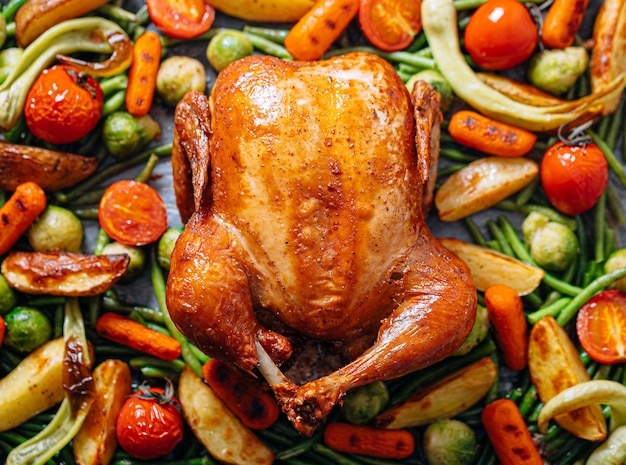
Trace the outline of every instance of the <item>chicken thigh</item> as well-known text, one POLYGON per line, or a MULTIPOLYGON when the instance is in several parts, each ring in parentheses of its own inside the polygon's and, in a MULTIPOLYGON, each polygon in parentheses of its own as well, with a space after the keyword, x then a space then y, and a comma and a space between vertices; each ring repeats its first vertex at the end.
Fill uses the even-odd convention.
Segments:
POLYGON ((206 354, 252 372, 257 367, 269 382, 284 412, 303 435, 310 435, 348 390, 379 380, 391 379, 430 365, 448 356, 463 342, 474 322, 477 294, 466 265, 437 242, 424 221, 432 191, 433 170, 439 148, 440 97, 429 84, 418 82, 411 96, 389 63, 371 54, 356 53, 317 62, 290 62, 271 57, 252 56, 235 62, 220 73, 209 98, 192 91, 177 105, 172 161, 177 204, 185 226, 172 255, 167 287, 167 305, 172 318, 181 331, 206 354), (291 335, 338 343, 349 363, 331 373, 301 385, 288 380, 277 368, 293 354, 291 335))

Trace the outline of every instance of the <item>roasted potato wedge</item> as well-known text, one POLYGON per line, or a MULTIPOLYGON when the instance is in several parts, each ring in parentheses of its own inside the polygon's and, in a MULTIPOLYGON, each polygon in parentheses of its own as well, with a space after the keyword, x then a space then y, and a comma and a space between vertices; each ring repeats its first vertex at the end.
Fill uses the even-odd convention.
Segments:
POLYGON ((374 426, 393 429, 419 426, 424 425, 437 421, 451 418, 473 406, 485 396, 497 378, 497 369, 491 357, 484 358, 446 377, 433 385, 414 394, 402 404, 385 411, 374 419, 374 426))
POLYGON ((505 76, 493 73, 479 72, 477 75, 481 81, 498 91, 516 101, 535 106, 546 106, 559 105, 567 102, 530 84, 523 82, 514 80, 505 76))
POLYGON ((481 158, 472 162, 446 179, 435 194, 435 205, 441 221, 455 221, 493 206, 527 186, 537 175, 539 170, 536 162, 527 158, 505 158, 496 156, 481 158))
POLYGON ((91 296, 103 293, 114 285, 125 273, 129 264, 129 256, 125 254, 111 255, 90 255, 71 253, 37 252, 28 252, 14 251, 9 254, 2 263, 1 271, 10 287, 29 294, 38 294, 72 296, 91 296))
POLYGON ((186 365, 180 376, 179 381, 178 395, 186 421, 195 435, 213 457, 223 463, 241 465, 270 465, 274 459, 274 453, 262 443, 223 403, 215 394, 210 387, 186 365))
POLYGON ((441 238, 440 242, 449 250, 454 253, 465 262, 470 269, 474 282, 478 290, 483 291, 495 284, 504 284, 514 289, 521 295, 525 295, 534 291, 540 284, 545 274, 541 268, 527 264, 519 260, 485 247, 452 238, 441 238))
MULTIPOLYGON (((575 346, 565 331, 552 316, 545 316, 533 326, 530 335, 528 354, 528 365, 531 379, 543 404, 567 388, 590 379, 588 374, 575 346)), ((554 417, 557 424, 577 437, 592 441, 600 441, 605 439, 607 435, 607 426, 600 404, 583 407, 554 417)))
POLYGON ((294 22, 301 18, 314 4, 316 0, 241 0, 237 1, 229 0, 205 0, 211 5, 221 12, 247 21, 262 22, 294 22))
POLYGON ((128 364, 120 360, 108 359, 99 364, 93 371, 93 377, 96 393, 96 398, 81 428, 73 440, 73 452, 77 465, 107 465, 111 460, 117 447, 116 426, 117 415, 121 408, 126 398, 132 392, 132 376, 128 364))

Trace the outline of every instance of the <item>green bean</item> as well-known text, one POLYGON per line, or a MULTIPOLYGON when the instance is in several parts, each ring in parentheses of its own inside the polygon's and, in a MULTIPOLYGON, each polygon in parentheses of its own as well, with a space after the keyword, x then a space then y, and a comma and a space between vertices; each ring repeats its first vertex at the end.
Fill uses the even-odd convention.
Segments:
POLYGON ((488 247, 498 252, 503 253, 503 252, 498 241, 494 240, 490 240, 486 243, 488 247))
MULTIPOLYGON (((167 461, 168 465, 218 465, 218 463, 208 455, 203 455, 205 456, 194 458, 190 458, 182 460, 173 460, 167 461)), ((119 459, 112 462, 112 465, 162 465, 164 461, 160 460, 135 460, 125 458, 119 459)))
POLYGON ((283 460, 291 458, 296 457, 310 450, 314 443, 319 442, 323 436, 323 432, 319 431, 309 438, 299 443, 288 449, 283 450, 277 453, 275 457, 278 460, 283 460))
POLYGON ((293 58, 284 46, 266 38, 253 33, 244 31, 245 36, 248 38, 254 47, 256 49, 266 54, 288 60, 293 60, 293 58))
POLYGON ((625 212, 618 194, 615 188, 612 183, 609 183, 606 190, 607 196, 607 207, 609 211, 612 216, 614 223, 618 226, 626 224, 626 212, 625 212))
POLYGON ((331 460, 338 465, 362 465, 359 461, 352 458, 348 456, 335 451, 331 449, 323 444, 319 443, 314 443, 312 446, 313 451, 314 451, 323 457, 325 457, 331 460))
POLYGON ((2 13, 7 23, 9 23, 13 21, 16 13, 22 5, 26 3, 27 0, 9 0, 2 10, 2 13))
POLYGON ((450 160, 458 162, 469 163, 478 159, 479 157, 465 153, 458 149, 442 147, 440 150, 440 155, 450 160))
POLYGON ((133 305, 125 305, 112 298, 105 295, 102 300, 102 308, 107 311, 111 311, 128 315, 134 312, 139 314, 147 321, 158 323, 163 323, 163 317, 160 310, 149 307, 133 305))
POLYGON ((545 306, 534 312, 527 315, 527 319, 531 324, 535 324, 545 316, 549 315, 553 317, 557 317, 564 308, 573 300, 569 297, 563 297, 550 304, 545 306))
POLYGON ((500 250, 505 254, 512 257, 514 253, 503 232, 494 220, 487 220, 487 227, 495 240, 497 241, 500 246, 500 250))
POLYGON ((463 220, 474 242, 479 245, 485 247, 487 246, 487 241, 486 239, 474 221, 471 217, 465 217, 463 220))
POLYGON ((600 198, 593 208, 594 243, 594 255, 596 263, 600 263, 604 261, 606 257, 604 255, 605 245, 604 241, 605 237, 604 230, 605 226, 606 204, 606 191, 600 198))
POLYGON ((594 131, 588 130, 588 134, 590 135, 593 142, 600 148, 606 159, 611 170, 613 171, 624 187, 626 187, 626 173, 624 170, 624 168, 616 157, 613 151, 603 139, 598 136, 594 131))
POLYGON ((286 37, 289 32, 289 29, 280 29, 247 25, 243 25, 243 31, 249 33, 250 33, 263 38, 282 45, 286 37))
POLYGON ((564 215, 549 207, 541 205, 533 204, 517 205, 514 201, 508 200, 504 200, 497 204, 495 207, 503 210, 527 214, 534 212, 540 213, 548 217, 549 219, 566 225, 575 231, 577 228, 576 220, 570 217, 564 215))
POLYGON ((540 183, 540 177, 535 177, 528 185, 519 192, 515 200, 516 205, 521 206, 526 205, 535 194, 540 183))
POLYGON ((123 108, 125 104, 126 90, 120 90, 115 92, 103 103, 102 110, 102 117, 105 117, 123 108))
POLYGON ((326 58, 353 52, 363 52, 375 54, 393 63, 403 63, 414 66, 420 69, 434 69, 436 65, 434 59, 426 58, 416 54, 402 51, 394 52, 384 52, 376 48, 368 46, 356 46, 332 50, 324 55, 326 58))
POLYGON ((100 86, 104 96, 105 100, 118 91, 126 90, 128 83, 128 76, 124 74, 120 74, 110 78, 104 79, 100 82, 100 86))
POLYGON ((138 22, 138 18, 135 14, 116 5, 110 4, 105 4, 97 8, 97 10, 99 13, 118 23, 133 23, 138 22))
POLYGON ((606 141, 609 148, 613 151, 616 149, 622 122, 624 121, 624 114, 626 103, 626 99, 621 99, 620 103, 615 112, 611 115, 610 124, 604 137, 606 141))

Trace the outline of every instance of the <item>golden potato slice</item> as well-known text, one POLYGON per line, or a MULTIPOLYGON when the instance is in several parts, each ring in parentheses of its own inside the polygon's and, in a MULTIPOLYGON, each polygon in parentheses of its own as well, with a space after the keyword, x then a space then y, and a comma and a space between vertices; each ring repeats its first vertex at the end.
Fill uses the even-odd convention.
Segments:
POLYGON ((314 4, 316 0, 241 0, 237 1, 229 0, 205 0, 211 5, 218 10, 228 15, 249 21, 260 22, 291 22, 296 21, 302 17, 314 4))

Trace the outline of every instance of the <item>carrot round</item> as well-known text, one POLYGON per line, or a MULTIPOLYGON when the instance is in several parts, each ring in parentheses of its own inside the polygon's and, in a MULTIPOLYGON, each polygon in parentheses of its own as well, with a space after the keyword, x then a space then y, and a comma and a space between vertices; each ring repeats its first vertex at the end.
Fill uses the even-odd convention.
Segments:
POLYGON ((482 423, 496 454, 502 465, 543 465, 543 460, 540 455, 524 420, 515 402, 509 399, 502 398, 488 404, 484 409, 482 415, 482 423))
POLYGON ((316 4, 295 24, 285 38, 284 45, 292 56, 298 60, 312 61, 320 58, 338 37, 356 15, 359 7, 359 0, 318 0, 316 4))
POLYGON ((270 427, 278 418, 280 414, 280 409, 274 397, 265 391, 252 380, 247 378, 239 369, 232 365, 211 358, 202 366, 202 375, 214 392, 243 423, 251 429, 260 430, 270 427))
POLYGON ((488 154, 504 157, 519 157, 528 153, 533 147, 537 139, 536 135, 530 131, 497 121, 470 110, 462 110, 457 112, 451 117, 448 130, 453 139, 461 144, 488 154))
POLYGON ((17 186, 13 194, 0 209, 0 255, 5 255, 34 221, 44 210, 47 204, 47 199, 44 191, 39 185, 33 182, 26 182, 17 186))
POLYGON ((324 432, 324 441, 327 446, 335 451, 353 454, 358 454, 380 458, 395 459, 404 459, 413 454, 415 447, 415 438, 407 429, 382 429, 342 422, 329 423, 324 432))
POLYGON ((181 356, 181 347, 178 341, 167 335, 147 327, 131 319, 115 313, 108 312, 99 317, 96 323, 96 331, 102 337, 120 344, 125 345, 162 359, 169 360, 173 360, 181 356))
POLYGON ((546 47, 556 49, 562 49, 572 45, 574 42, 576 33, 581 25, 589 2, 589 0, 554 0, 547 13, 543 21, 541 33, 541 40, 546 47))
POLYGON ((488 316, 493 328, 496 342, 501 351, 504 364, 514 370, 523 370, 527 365, 528 359, 527 355, 528 349, 528 326, 524 312, 522 299, 516 291, 507 285, 497 284, 487 288, 484 294, 484 298, 488 316))
POLYGON ((125 100, 127 111, 134 116, 142 116, 147 114, 152 104, 156 86, 156 79, 160 63, 161 53, 161 42, 158 34, 152 31, 147 31, 140 36, 136 41, 133 47, 133 59, 129 70, 128 81, 125 100))

